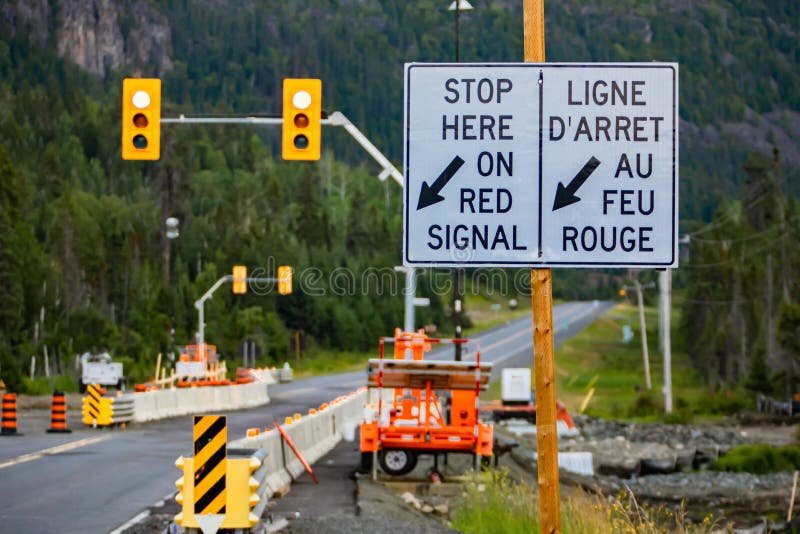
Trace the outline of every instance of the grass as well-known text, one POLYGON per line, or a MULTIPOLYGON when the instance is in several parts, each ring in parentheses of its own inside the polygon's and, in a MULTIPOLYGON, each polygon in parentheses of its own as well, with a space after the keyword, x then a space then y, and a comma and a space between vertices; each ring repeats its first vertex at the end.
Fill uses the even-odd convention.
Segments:
MULTIPOLYGON (((561 531, 572 534, 617 534, 628 533, 661 534, 665 533, 684 534, 700 534, 709 533, 720 526, 715 524, 711 515, 704 518, 701 524, 689 525, 682 510, 672 511, 662 508, 653 509, 639 504, 630 492, 622 492, 614 497, 604 498, 579 492, 561 499, 561 531)), ((533 487, 512 481, 504 470, 485 472, 474 476, 465 487, 465 493, 452 511, 450 526, 461 532, 483 534, 501 533, 538 534, 540 530, 538 508, 538 493, 533 487)))
POLYGON ((775 447, 766 445, 748 445, 736 447, 727 453, 713 464, 712 469, 719 471, 746 472, 760 474, 800 469, 800 447, 796 446, 775 447))
POLYGON ((473 325, 463 331, 466 337, 525 316, 530 316, 531 303, 529 298, 517 298, 518 303, 516 308, 512 310, 508 305, 508 298, 501 296, 489 296, 481 294, 477 295, 466 295, 465 300, 465 309, 473 325), (493 304, 496 309, 492 309, 493 304))
MULTIPOLYGON (((652 389, 647 391, 645 385, 643 360, 637 307, 623 301, 573 338, 564 342, 556 352, 557 394, 571 412, 578 412, 589 392, 594 389, 585 413, 608 418, 631 418, 645 420, 661 419, 663 412, 663 362, 658 345, 658 311, 651 306, 645 309, 652 389), (628 344, 622 341, 623 327, 630 323, 635 337, 628 344)), ((681 346, 678 332, 680 306, 674 305, 672 323, 673 328, 672 375, 674 413, 669 419, 673 422, 686 422, 694 418, 710 418, 741 408, 749 399, 743 391, 724 391, 713 394, 704 386, 698 373, 691 367, 688 356, 681 346)))
POLYGON ((51 378, 41 377, 36 377, 32 380, 27 377, 23 377, 24 393, 32 395, 51 395, 55 391, 59 391, 69 393, 78 391, 77 377, 70 375, 51 375, 51 378))
POLYGON ((351 352, 337 351, 315 350, 302 353, 299 362, 293 357, 287 360, 293 369, 295 378, 360 370, 365 370, 367 360, 377 356, 377 337, 376 339, 376 350, 364 352, 355 351, 351 352))

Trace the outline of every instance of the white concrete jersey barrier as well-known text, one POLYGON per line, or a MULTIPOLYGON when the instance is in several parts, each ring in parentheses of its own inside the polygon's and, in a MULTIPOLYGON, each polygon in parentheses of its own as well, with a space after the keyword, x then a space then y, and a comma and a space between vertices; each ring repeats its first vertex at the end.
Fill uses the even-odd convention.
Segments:
POLYGON ((134 422, 144 422, 179 416, 215 411, 234 410, 259 406, 269 403, 267 384, 263 382, 226 386, 210 386, 191 388, 184 388, 157 390, 134 394, 134 422))
MULTIPOLYGON (((314 463, 334 448, 343 439, 343 429, 358 426, 363 419, 364 407, 367 397, 367 390, 362 390, 339 398, 327 403, 327 407, 316 412, 304 415, 288 424, 280 423, 309 465, 314 463)), ((267 454, 263 464, 267 466, 265 476, 269 490, 267 494, 270 497, 276 494, 285 492, 293 480, 300 476, 304 471, 303 467, 277 431, 267 431, 255 436, 229 442, 229 448, 244 449, 265 449, 267 454)))

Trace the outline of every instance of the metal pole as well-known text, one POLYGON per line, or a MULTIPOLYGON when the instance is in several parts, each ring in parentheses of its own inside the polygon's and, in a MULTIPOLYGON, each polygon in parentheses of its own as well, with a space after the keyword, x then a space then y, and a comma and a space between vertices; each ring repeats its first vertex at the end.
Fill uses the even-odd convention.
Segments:
POLYGON ((408 266, 410 267, 405 267, 405 271, 404 320, 404 332, 415 332, 415 311, 414 300, 416 292, 416 277, 415 268, 408 266))
POLYGON ((670 324, 671 302, 671 271, 667 269, 660 273, 659 278, 660 292, 662 308, 661 313, 664 349, 663 355, 664 365, 664 385, 665 407, 665 413, 670 414, 672 411, 672 391, 671 368, 671 345, 670 324))
MULTIPOLYGON (((381 181, 390 176, 402 187, 404 182, 403 175, 394 166, 349 120, 342 112, 335 111, 326 119, 320 121, 321 125, 342 126, 382 168, 382 172, 378 176, 381 181)), ((177 118, 161 118, 160 123, 165 124, 234 124, 257 125, 279 125, 283 123, 283 119, 278 117, 186 117, 182 115, 177 118)))
MULTIPOLYGON (((463 274, 463 269, 457 268, 452 271, 454 282, 454 316, 455 338, 462 338, 462 300, 463 296, 461 283, 463 274)), ((460 8, 460 0, 455 0, 455 9, 454 13, 455 29, 455 61, 457 64, 460 60, 459 28, 460 8)), ((462 361, 462 348, 461 344, 455 344, 454 351, 454 357, 455 361, 462 361)))
POLYGON ((459 61, 459 22, 460 8, 460 4, 459 0, 455 0, 455 6, 456 4, 455 13, 455 62, 458 63, 459 61))
MULTIPOLYGON (((224 283, 233 280, 233 275, 226 275, 217 280, 208 291, 195 302, 195 306, 198 310, 199 314, 198 315, 199 322, 198 327, 198 345, 200 345, 199 349, 204 351, 204 302, 211 297, 216 290, 224 283)), ((262 280, 260 279, 248 279, 248 281, 254 280, 262 280)), ((264 279, 267 280, 274 280, 272 279, 264 279)))
MULTIPOLYGON (((463 305, 462 301, 463 297, 463 285, 464 269, 458 268, 454 270, 455 285, 454 289, 455 295, 454 305, 455 319, 455 338, 462 338, 462 313, 463 305)), ((462 344, 455 344, 455 361, 461 361, 462 357, 462 344)))
MULTIPOLYGON (((555 373, 552 303, 552 269, 531 269, 531 288, 534 354, 534 362, 537 439, 540 529, 543 534, 560 533, 560 504, 556 410, 555 373)), ((545 62, 544 0, 523 0, 524 58, 525 62, 545 62)))
POLYGON ((205 301, 200 301, 196 306, 199 312, 198 317, 199 322, 198 323, 198 345, 202 346, 204 343, 204 309, 203 302, 205 301))
POLYGON ((639 312, 640 328, 642 343, 645 377, 645 382, 647 390, 652 390, 650 370, 648 349, 647 334, 643 302, 642 287, 638 279, 634 280, 637 296, 638 306, 639 312))

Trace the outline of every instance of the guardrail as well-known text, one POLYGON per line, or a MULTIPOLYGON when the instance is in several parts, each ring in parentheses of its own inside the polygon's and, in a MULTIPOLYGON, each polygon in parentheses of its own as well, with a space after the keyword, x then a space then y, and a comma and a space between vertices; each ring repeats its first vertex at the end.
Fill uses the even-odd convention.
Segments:
POLYGON ((759 394, 756 397, 756 408, 758 412, 773 415, 781 415, 794 416, 800 413, 800 399, 793 398, 790 400, 782 401, 759 394))
POLYGON ((171 389, 160 389, 117 396, 105 396, 105 390, 99 386, 89 385, 82 404, 82 421, 86 426, 99 427, 123 424, 129 422, 145 422, 167 418, 214 411, 227 411, 261 406, 269 403, 268 386, 272 382, 268 380, 259 380, 250 383, 226 386, 171 389))
MULTIPOLYGON (((263 512, 269 498, 275 495, 283 495, 288 491, 293 480, 297 479, 305 470, 301 462, 292 452, 276 430, 267 428, 262 431, 258 429, 248 429, 248 437, 230 442, 227 449, 229 462, 237 454, 249 456, 252 473, 248 478, 230 478, 230 462, 228 469, 227 502, 232 504, 231 495, 239 495, 252 508, 245 522, 241 513, 236 512, 237 521, 226 517, 221 528, 237 529, 237 532, 250 532, 263 512)), ((283 422, 283 428, 307 462, 311 465, 330 451, 345 437, 353 439, 355 429, 363 419, 367 394, 366 387, 323 404, 317 409, 310 409, 306 415, 296 414, 283 422)), ((175 483, 179 489, 176 499, 182 506, 182 512, 175 517, 175 522, 187 532, 195 532, 199 525, 194 517, 192 485, 191 481, 193 470, 192 459, 180 457, 175 465, 185 474, 175 483)))

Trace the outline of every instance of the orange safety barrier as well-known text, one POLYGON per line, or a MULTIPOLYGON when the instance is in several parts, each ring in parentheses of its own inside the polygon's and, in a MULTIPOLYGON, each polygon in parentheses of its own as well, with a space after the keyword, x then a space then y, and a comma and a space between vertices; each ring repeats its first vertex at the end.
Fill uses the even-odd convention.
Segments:
POLYGON ((231 385, 231 381, 226 379, 224 380, 213 380, 185 381, 177 381, 177 387, 180 388, 207 387, 208 386, 226 386, 231 385))
POLYGON ((16 393, 5 393, 2 397, 2 420, 0 430, 0 435, 18 435, 17 426, 17 410, 16 393))
POLYGON ((246 368, 237 368, 236 373, 236 384, 244 384, 253 382, 253 377, 250 372, 250 369, 246 368))
POLYGON ((72 431, 67 428, 65 393, 59 391, 55 391, 52 397, 51 422, 51 427, 46 431, 49 433, 69 433, 72 431))

